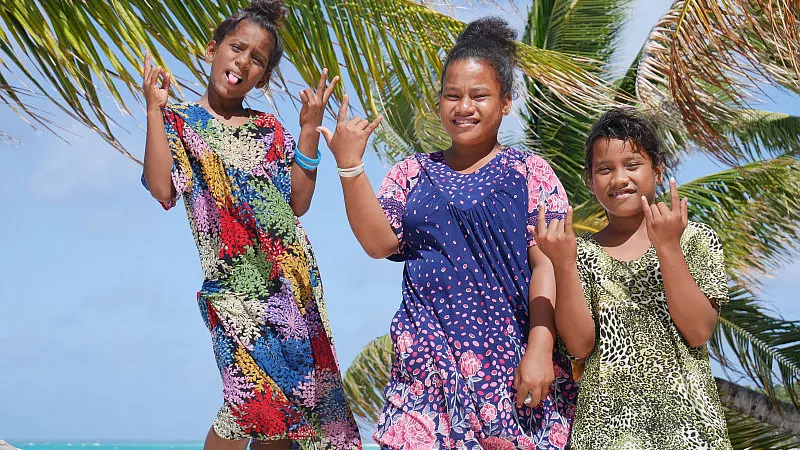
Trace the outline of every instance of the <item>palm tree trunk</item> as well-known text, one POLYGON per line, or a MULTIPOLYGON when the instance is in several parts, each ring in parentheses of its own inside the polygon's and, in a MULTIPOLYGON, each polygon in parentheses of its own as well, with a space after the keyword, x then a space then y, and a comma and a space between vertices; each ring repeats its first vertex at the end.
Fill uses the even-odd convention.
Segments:
POLYGON ((788 403, 780 402, 772 402, 767 395, 761 393, 720 378, 715 378, 720 395, 720 399, 723 405, 728 408, 774 426, 779 427, 800 437, 800 414, 794 406, 788 403))

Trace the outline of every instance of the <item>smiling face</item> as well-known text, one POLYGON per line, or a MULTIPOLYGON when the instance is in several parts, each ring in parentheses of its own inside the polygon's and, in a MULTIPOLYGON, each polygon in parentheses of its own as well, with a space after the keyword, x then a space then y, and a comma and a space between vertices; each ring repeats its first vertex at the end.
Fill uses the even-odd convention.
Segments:
POLYGON ((275 45, 273 33, 245 19, 219 43, 212 40, 208 44, 206 51, 206 58, 211 61, 211 73, 209 88, 221 97, 231 99, 244 98, 251 89, 263 87, 269 81, 269 74, 267 68, 271 52, 275 45))
POLYGON ((503 116, 509 113, 511 106, 511 94, 501 94, 501 87, 494 69, 491 65, 480 60, 470 58, 454 61, 447 69, 443 82, 439 111, 442 124, 453 142, 454 146, 473 146, 496 142, 498 132, 503 116))
POLYGON ((659 166, 654 167, 650 156, 639 148, 637 144, 631 140, 609 139, 601 138, 594 141, 591 166, 590 189, 610 216, 621 217, 631 217, 642 213, 641 197, 644 195, 651 204, 655 196, 656 185, 662 181, 663 175, 663 167, 659 166))

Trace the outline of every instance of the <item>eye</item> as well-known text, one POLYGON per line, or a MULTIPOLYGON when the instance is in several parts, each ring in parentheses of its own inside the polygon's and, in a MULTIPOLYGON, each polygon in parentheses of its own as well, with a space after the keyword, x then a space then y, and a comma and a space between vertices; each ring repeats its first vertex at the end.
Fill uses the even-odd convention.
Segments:
POLYGON ((631 170, 635 170, 639 168, 642 164, 639 162, 632 162, 627 165, 627 168, 631 170))
POLYGON ((607 174, 611 172, 611 169, 607 167, 602 167, 597 169, 597 173, 600 174, 607 174))
POLYGON ((254 55, 253 60, 260 66, 264 66, 264 63, 261 57, 255 56, 254 55))
POLYGON ((237 52, 241 50, 241 47, 237 44, 231 44, 231 46, 233 49, 233 50, 237 52))
POLYGON ((453 94, 446 94, 445 97, 446 99, 456 101, 460 99, 461 98, 457 95, 453 94))

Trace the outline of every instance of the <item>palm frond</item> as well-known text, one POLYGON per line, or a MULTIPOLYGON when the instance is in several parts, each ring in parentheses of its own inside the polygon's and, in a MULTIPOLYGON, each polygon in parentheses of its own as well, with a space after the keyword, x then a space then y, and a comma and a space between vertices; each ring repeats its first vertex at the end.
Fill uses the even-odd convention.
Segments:
POLYGON ((534 2, 529 12, 524 35, 522 41, 531 46, 581 56, 604 64, 597 66, 596 70, 609 69, 609 60, 618 48, 619 39, 632 5, 633 0, 542 0, 534 2))
MULTIPOLYGON (((800 378, 800 322, 784 320, 768 313, 750 291, 740 286, 733 285, 730 289, 730 302, 720 308, 720 314, 717 327, 709 343, 712 354, 725 366, 733 367, 728 358, 731 352, 740 369, 770 397, 771 401, 777 402, 775 387, 782 386, 787 387, 794 386, 800 378)), ((794 406, 800 408, 800 399, 794 389, 786 389, 794 406)))
POLYGON ((371 423, 376 423, 379 415, 385 403, 383 391, 389 380, 394 356, 392 341, 388 334, 376 338, 365 346, 345 373, 344 380, 344 389, 353 414, 357 419, 371 423))
POLYGON ((758 161, 705 176, 679 186, 680 195, 688 198, 691 219, 710 225, 719 235, 724 247, 727 266, 734 280, 753 286, 760 285, 762 278, 785 263, 790 261, 797 247, 800 218, 800 162, 794 157, 782 157, 769 160, 758 161))
POLYGON ((788 6, 783 0, 677 0, 652 31, 644 48, 639 67, 636 86, 639 99, 652 110, 662 112, 668 117, 680 117, 693 141, 708 152, 726 162, 732 162, 727 153, 730 144, 717 124, 736 121, 736 109, 745 109, 752 96, 760 92, 760 83, 770 82, 776 85, 791 85, 799 80, 800 42, 800 8, 788 6))
POLYGON ((757 161, 761 159, 788 156, 800 157, 800 117, 779 113, 754 110, 739 111, 737 120, 727 124, 722 128, 733 144, 733 148, 738 154, 730 153, 741 162, 757 161))
POLYGON ((725 409, 726 423, 730 441, 734 450, 796 450, 800 443, 795 435, 776 426, 765 423, 748 415, 726 408, 725 409))

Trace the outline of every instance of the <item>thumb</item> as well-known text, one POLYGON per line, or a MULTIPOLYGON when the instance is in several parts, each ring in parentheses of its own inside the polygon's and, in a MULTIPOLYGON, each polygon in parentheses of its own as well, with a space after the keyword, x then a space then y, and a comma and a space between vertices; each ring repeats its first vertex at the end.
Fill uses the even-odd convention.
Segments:
POLYGON ((319 126, 315 130, 321 133, 325 139, 327 144, 330 146, 331 141, 333 136, 333 132, 329 129, 328 128, 323 126, 319 126))

